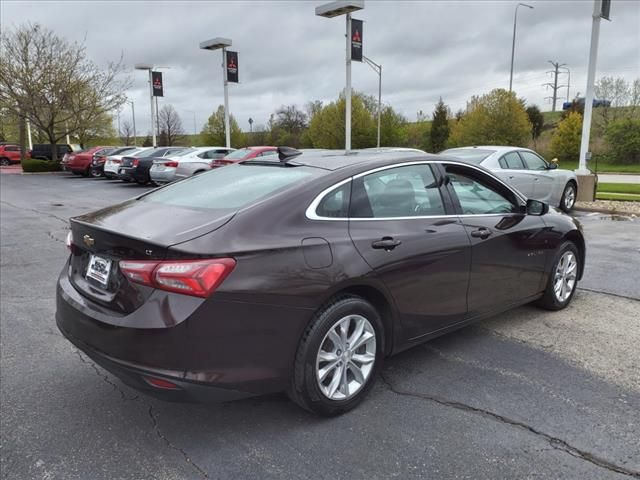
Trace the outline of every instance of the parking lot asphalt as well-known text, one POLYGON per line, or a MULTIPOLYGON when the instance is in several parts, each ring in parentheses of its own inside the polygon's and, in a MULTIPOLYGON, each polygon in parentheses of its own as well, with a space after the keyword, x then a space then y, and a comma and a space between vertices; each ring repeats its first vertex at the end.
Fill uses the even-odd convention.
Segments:
POLYGON ((354 411, 334 419, 320 419, 301 410, 280 394, 219 405, 170 404, 139 395, 97 366, 65 340, 55 327, 55 282, 67 254, 64 241, 70 216, 109 205, 140 193, 145 188, 118 182, 57 175, 4 175, 0 177, 0 478, 14 479, 75 479, 386 478, 488 479, 515 478, 610 479, 640 478, 640 286, 640 219, 615 219, 603 214, 580 214, 588 241, 587 271, 572 305, 562 312, 544 312, 529 305, 445 336, 387 360, 378 383, 367 400, 354 411))

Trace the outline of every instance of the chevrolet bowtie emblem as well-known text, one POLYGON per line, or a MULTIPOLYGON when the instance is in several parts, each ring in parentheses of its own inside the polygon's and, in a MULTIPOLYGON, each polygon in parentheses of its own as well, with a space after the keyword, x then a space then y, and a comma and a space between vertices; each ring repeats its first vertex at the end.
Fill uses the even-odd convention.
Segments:
POLYGON ((88 235, 84 235, 83 240, 86 246, 90 247, 94 245, 95 244, 95 240, 90 236, 88 235))

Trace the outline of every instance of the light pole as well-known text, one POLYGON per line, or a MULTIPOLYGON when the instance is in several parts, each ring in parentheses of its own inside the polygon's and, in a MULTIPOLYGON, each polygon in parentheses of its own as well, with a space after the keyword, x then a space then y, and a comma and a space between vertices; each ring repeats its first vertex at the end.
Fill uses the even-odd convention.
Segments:
POLYGON ((379 77, 378 100, 377 123, 377 148, 380 149, 381 127, 381 96, 382 74, 382 65, 377 64, 367 57, 363 55, 363 60, 377 73, 379 77))
POLYGON ((133 126, 134 142, 134 146, 138 145, 137 144, 136 122, 135 118, 135 114, 134 101, 130 100, 126 100, 126 104, 127 103, 131 105, 132 117, 133 126))
POLYGON ((227 38, 217 37, 210 40, 204 41, 199 44, 199 49, 210 50, 215 50, 222 49, 223 87, 224 85, 224 113, 225 131, 226 147, 231 148, 230 134, 228 96, 228 86, 226 54, 226 48, 232 46, 232 40, 227 38))
POLYGON ((193 115, 193 127, 194 135, 197 135, 196 126, 196 113, 197 112, 188 110, 185 112, 190 113, 194 114, 193 115))
POLYGON ((315 14, 326 18, 331 18, 342 15, 346 15, 346 77, 345 100, 346 104, 345 113, 345 150, 348 154, 351 149, 351 13, 364 8, 364 0, 339 0, 316 7, 315 14))
POLYGON ((513 75, 514 61, 515 48, 516 32, 517 14, 519 6, 523 6, 533 10, 533 6, 522 3, 518 3, 516 7, 514 16, 513 33, 512 45, 511 60, 510 75, 509 88, 509 92, 513 91, 512 90, 513 75))
POLYGON ((155 122, 154 104, 153 97, 153 92, 152 75, 153 65, 149 64, 135 64, 134 68, 138 70, 148 70, 149 80, 150 103, 151 119, 151 123, 152 139, 153 147, 157 147, 157 141, 154 124, 155 122))

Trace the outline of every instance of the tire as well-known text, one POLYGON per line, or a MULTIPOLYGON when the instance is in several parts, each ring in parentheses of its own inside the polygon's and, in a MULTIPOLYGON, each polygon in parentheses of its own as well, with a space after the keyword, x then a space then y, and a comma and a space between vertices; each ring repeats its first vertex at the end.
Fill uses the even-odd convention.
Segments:
POLYGON ((9 159, 5 158, 1 158, 0 161, 0 166, 7 166, 11 165, 11 161, 9 159))
POLYGON ((333 300, 318 311, 304 333, 299 344, 294 365, 294 371, 288 392, 289 397, 304 409, 322 416, 335 416, 346 412, 356 407, 368 393, 373 385, 384 358, 384 332, 380 315, 370 303, 359 297, 353 296, 342 296, 333 300), (347 339, 353 341, 357 330, 363 333, 359 338, 362 343, 352 351, 346 348, 339 334, 341 325, 347 325, 347 339), (325 377, 319 382, 320 373, 325 373, 325 377), (322 349, 324 360, 319 356, 322 349), (338 340, 335 344, 330 337, 338 340), (342 383, 344 377, 347 381, 342 383))
POLYGON ((103 176, 102 172, 98 169, 94 168, 90 168, 89 173, 89 175, 93 178, 99 178, 103 176))
POLYGON ((549 279, 542 298, 538 300, 537 305, 545 309, 555 311, 563 309, 569 305, 575 293, 577 286, 579 272, 581 267, 580 262, 580 256, 577 248, 573 242, 566 241, 559 248, 554 257, 553 265, 549 273, 549 279), (569 260, 572 254, 574 267, 571 267, 571 261, 569 261, 569 272, 562 273, 558 270, 564 269, 560 262, 569 260), (560 294, 556 289, 556 285, 560 278, 562 278, 562 283, 565 289, 560 291, 560 294), (565 288, 569 288, 568 293, 565 288))
POLYGON ((571 211, 574 207, 577 196, 577 188, 574 182, 568 182, 565 187, 560 203, 560 207, 563 211, 567 213, 571 211))

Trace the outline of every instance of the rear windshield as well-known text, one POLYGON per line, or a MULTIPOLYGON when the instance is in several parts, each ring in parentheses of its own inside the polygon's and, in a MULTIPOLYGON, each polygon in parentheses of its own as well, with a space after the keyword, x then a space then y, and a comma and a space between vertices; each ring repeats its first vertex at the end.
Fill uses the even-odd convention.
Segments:
POLYGON ((184 207, 210 209, 235 210, 264 199, 285 189, 306 181, 321 174, 322 170, 306 167, 285 167, 236 164, 213 170, 170 185, 140 198, 140 201, 144 201, 184 207))
POLYGON ((161 150, 166 150, 164 149, 148 149, 150 150, 143 151, 139 153, 136 154, 136 157, 141 158, 155 156, 153 155, 161 150))
POLYGON ((461 148, 457 149, 451 149, 441 152, 442 155, 445 155, 450 157, 454 157, 467 162, 475 164, 479 164, 491 154, 495 153, 495 150, 478 149, 474 148, 472 149, 461 148))

